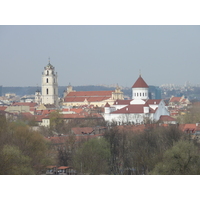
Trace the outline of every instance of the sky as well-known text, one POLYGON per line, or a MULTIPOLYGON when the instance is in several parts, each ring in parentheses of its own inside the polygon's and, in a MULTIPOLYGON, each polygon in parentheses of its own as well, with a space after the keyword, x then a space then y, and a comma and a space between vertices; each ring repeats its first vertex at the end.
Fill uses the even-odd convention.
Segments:
POLYGON ((147 84, 159 86, 163 84, 170 83, 182 85, 188 80, 193 84, 200 83, 199 77, 200 61, 200 26, 175 26, 143 25, 139 26, 135 25, 66 25, 44 25, 36 26, 30 25, 8 26, 2 25, 0 28, 0 58, 1 62, 0 85, 7 86, 34 86, 41 85, 41 75, 45 66, 48 64, 49 57, 51 62, 58 74, 58 84, 61 86, 66 86, 70 83, 75 86, 82 85, 95 85, 106 84, 104 85, 118 84, 121 86, 131 87, 139 76, 140 72, 147 84))

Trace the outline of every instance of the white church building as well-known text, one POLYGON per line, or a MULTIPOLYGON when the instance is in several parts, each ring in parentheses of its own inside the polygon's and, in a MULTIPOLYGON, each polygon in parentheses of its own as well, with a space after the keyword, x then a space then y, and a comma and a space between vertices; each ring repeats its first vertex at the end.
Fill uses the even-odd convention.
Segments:
POLYGON ((130 100, 116 100, 114 104, 111 106, 107 103, 104 108, 104 114, 103 114, 105 121, 110 122, 108 123, 115 122, 119 125, 122 124, 142 124, 146 122, 148 121, 146 120, 154 121, 158 121, 162 115, 169 116, 169 112, 166 106, 164 101, 161 99, 160 100, 156 99, 149 99, 149 87, 140 75, 139 77, 132 87, 132 99, 130 100))

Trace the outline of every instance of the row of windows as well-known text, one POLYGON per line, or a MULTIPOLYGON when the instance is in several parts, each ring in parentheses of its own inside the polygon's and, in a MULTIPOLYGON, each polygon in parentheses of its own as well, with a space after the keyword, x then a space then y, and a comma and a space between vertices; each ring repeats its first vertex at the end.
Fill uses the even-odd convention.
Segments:
MULTIPOLYGON (((48 76, 50 75, 50 74, 48 70, 46 72, 47 77, 48 76)), ((53 76, 54 75, 54 71, 52 71, 53 76)))
POLYGON ((134 93, 134 96, 147 96, 147 93, 143 93, 145 92, 141 93, 134 93))

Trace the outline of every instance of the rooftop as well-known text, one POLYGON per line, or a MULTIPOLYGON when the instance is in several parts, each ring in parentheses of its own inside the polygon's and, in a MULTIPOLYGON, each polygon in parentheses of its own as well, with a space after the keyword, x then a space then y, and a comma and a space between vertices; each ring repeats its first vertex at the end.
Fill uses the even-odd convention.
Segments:
POLYGON ((145 82, 141 76, 141 74, 138 79, 136 81, 132 87, 133 88, 148 88, 149 87, 146 82, 145 82))

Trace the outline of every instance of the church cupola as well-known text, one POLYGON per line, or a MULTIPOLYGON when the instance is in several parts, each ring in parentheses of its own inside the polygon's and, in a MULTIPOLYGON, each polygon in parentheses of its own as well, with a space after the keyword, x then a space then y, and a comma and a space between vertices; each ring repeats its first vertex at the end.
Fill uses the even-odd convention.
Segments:
POLYGON ((149 87, 147 84, 140 75, 139 77, 133 85, 132 88, 132 99, 141 99, 146 100, 144 99, 149 99, 148 93, 149 87))

